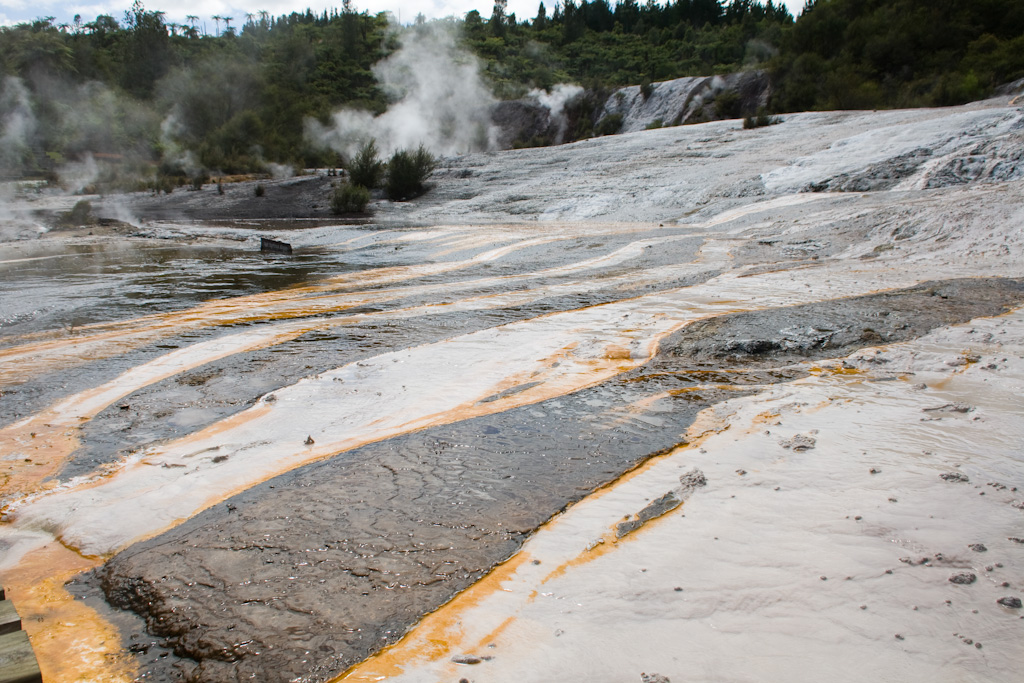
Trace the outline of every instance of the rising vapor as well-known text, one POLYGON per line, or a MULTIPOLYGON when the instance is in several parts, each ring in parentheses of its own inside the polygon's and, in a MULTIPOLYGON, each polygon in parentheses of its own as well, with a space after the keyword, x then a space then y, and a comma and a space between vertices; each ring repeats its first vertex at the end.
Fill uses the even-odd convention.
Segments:
POLYGON ((482 79, 478 59, 457 45, 457 27, 452 21, 435 21, 400 30, 400 50, 372 67, 376 78, 393 103, 379 117, 362 110, 343 109, 334 114, 330 125, 325 126, 312 119, 306 120, 306 135, 313 142, 351 157, 367 140, 376 139, 378 148, 385 154, 422 145, 434 154, 445 155, 496 149, 497 131, 490 119, 490 109, 497 100, 482 79))

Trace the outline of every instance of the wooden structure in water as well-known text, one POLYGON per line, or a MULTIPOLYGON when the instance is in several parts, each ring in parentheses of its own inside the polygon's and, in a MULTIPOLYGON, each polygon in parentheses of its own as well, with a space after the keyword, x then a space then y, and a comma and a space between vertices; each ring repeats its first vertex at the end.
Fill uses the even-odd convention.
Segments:
POLYGON ((42 683, 42 677, 38 663, 26 633, 22 628, 21 620, 12 602, 6 598, 5 591, 0 587, 0 683, 42 683))
POLYGON ((261 238, 261 252, 285 254, 292 254, 292 246, 288 243, 267 238, 261 238))

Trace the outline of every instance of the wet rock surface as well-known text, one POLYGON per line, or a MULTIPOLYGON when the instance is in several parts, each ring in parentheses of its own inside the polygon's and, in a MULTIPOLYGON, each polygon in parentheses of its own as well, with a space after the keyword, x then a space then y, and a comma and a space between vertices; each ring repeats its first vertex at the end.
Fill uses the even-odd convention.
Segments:
MULTIPOLYGON (((138 662, 150 680, 236 681, 254 676, 263 680, 325 680, 399 638, 409 626, 515 552, 529 534, 558 511, 655 454, 675 446, 698 411, 737 394, 736 387, 770 384, 802 376, 806 369, 782 367, 802 360, 837 357, 869 345, 914 338, 937 327, 1001 312, 1024 297, 1019 281, 995 279, 939 282, 883 294, 727 316, 697 322, 674 334, 651 363, 597 386, 556 399, 368 445, 282 475, 203 512, 169 532, 130 547, 97 571, 94 581, 113 605, 138 613, 174 656, 139 655, 138 662), (741 362, 744 372, 727 372, 741 362)), ((662 505, 668 509, 680 495, 672 492, 662 505)))
POLYGON ((965 321, 975 317, 997 315, 1024 300, 1024 281, 994 278, 930 282, 915 287, 872 295, 749 313, 722 316, 695 322, 663 343, 664 352, 658 362, 669 363, 681 358, 699 367, 734 367, 753 368, 782 365, 786 363, 844 356, 859 348, 887 344, 916 338, 936 327, 965 321))
MULTIPOLYGON (((642 294, 689 286, 713 277, 714 270, 696 275, 664 280, 640 290, 630 287, 599 287, 590 292, 541 298, 531 303, 469 314, 461 313, 422 315, 407 319, 389 316, 389 312, 426 304, 423 298, 404 298, 382 304, 380 310, 369 309, 371 321, 343 319, 363 313, 358 308, 345 311, 337 327, 304 334, 290 342, 208 363, 199 369, 154 384, 133 393, 103 411, 81 428, 83 446, 76 451, 60 473, 61 480, 87 473, 144 446, 202 428, 253 405, 259 397, 284 384, 382 353, 431 343, 457 335, 528 319, 553 311, 570 310, 622 300, 642 294)), ((471 292, 479 296, 498 294, 511 288, 509 284, 471 292)), ((683 254, 694 248, 692 244, 681 243, 683 254)), ((541 287, 552 282, 525 282, 541 287)))

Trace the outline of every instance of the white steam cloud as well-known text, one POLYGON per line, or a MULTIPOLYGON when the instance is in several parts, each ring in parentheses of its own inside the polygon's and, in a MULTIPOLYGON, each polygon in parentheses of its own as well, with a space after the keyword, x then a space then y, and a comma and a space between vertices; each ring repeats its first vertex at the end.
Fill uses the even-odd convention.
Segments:
POLYGON ((58 170, 58 176, 62 187, 71 194, 78 194, 97 180, 100 175, 100 170, 92 154, 87 152, 82 160, 67 163, 58 170))
POLYGON ((18 168, 24 155, 28 150, 33 140, 37 125, 32 106, 29 91, 19 78, 9 76, 4 79, 2 90, 0 90, 0 174, 6 174, 18 168))
POLYGON ((366 111, 342 110, 335 113, 328 127, 314 120, 306 120, 306 134, 313 141, 350 157, 367 141, 375 139, 379 150, 385 154, 422 145, 434 154, 449 155, 496 148, 497 130, 490 120, 490 110, 496 100, 482 79, 477 58, 457 46, 457 28, 452 22, 435 21, 404 29, 399 50, 373 67, 375 76, 394 104, 377 117, 366 111))
POLYGON ((533 89, 528 94, 528 98, 535 100, 549 111, 550 120, 557 125, 556 144, 560 144, 564 141, 568 122, 565 113, 565 108, 584 93, 584 88, 578 85, 561 83, 555 85, 549 92, 541 89, 533 89))
POLYGON ((194 177, 201 169, 201 165, 192 151, 184 148, 178 141, 184 136, 185 127, 180 121, 176 112, 172 112, 163 119, 160 126, 160 140, 163 151, 163 159, 170 165, 179 167, 189 175, 194 177))

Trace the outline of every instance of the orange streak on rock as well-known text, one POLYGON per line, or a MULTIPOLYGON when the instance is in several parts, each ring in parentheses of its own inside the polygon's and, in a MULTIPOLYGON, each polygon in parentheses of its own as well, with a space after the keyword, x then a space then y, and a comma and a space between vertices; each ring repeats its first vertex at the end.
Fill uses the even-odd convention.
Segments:
POLYGON ((402 639, 334 679, 330 683, 359 683, 377 681, 403 673, 404 665, 415 660, 436 660, 456 654, 474 653, 487 642, 466 643, 461 623, 462 614, 467 610, 478 605, 495 592, 502 590, 502 584, 513 577, 516 571, 531 558, 527 553, 519 553, 500 565, 448 603, 427 616, 402 639))
POLYGON ((63 585, 71 578, 100 564, 101 559, 83 557, 54 542, 26 555, 17 567, 5 573, 3 582, 22 619, 23 628, 28 634, 45 683, 125 683, 135 678, 134 661, 122 650, 119 632, 92 609, 68 593, 63 585))

